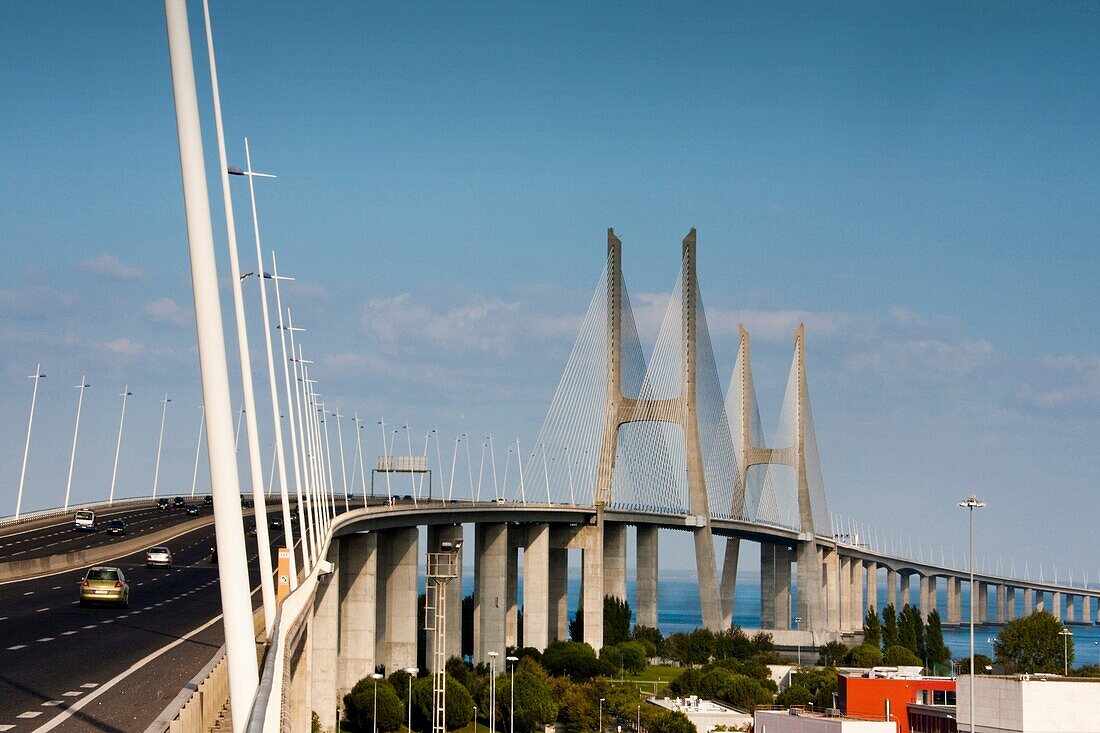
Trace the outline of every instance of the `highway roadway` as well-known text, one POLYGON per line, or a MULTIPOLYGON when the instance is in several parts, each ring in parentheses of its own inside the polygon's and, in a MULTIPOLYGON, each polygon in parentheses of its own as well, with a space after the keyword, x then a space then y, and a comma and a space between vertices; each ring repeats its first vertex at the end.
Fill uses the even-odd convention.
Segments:
MULTIPOLYGON (((146 569, 143 551, 104 563, 121 567, 131 585, 130 609, 107 607, 80 608, 75 601, 84 569, 0 585, 0 731, 143 731, 223 644, 217 565, 209 563, 210 549, 215 542, 212 524, 163 543, 175 552, 173 569, 146 569)), ((260 602, 256 538, 247 539, 254 607, 260 602)), ((150 509, 133 512, 142 521, 181 521, 183 511, 150 509)), ((281 531, 272 531, 273 549, 282 539, 281 531)), ((37 536, 49 542, 48 531, 37 536)))
MULTIPOLYGON (((182 508, 158 509, 154 506, 146 504, 112 509, 96 513, 99 526, 98 532, 77 531, 73 529, 75 512, 60 516, 47 525, 25 530, 15 528, 0 535, 0 562, 24 560, 91 548, 120 541, 156 531, 180 522, 187 518, 182 508), (111 519, 123 519, 127 524, 127 535, 110 535, 105 532, 106 522, 111 519)), ((201 510, 203 514, 210 514, 213 510, 208 506, 201 510)), ((202 499, 198 498, 196 502, 201 506, 202 499)))

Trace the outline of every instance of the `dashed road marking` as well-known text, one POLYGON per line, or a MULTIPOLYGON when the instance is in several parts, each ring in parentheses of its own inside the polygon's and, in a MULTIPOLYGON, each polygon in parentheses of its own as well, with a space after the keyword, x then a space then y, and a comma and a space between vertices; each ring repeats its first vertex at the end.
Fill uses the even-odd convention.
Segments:
POLYGON ((44 607, 46 608, 41 608, 36 610, 36 613, 39 613, 50 610, 49 607, 44 607))
POLYGON ((54 639, 54 637, 43 637, 38 639, 35 641, 43 643, 48 642, 55 640, 54 639))
POLYGON ((16 645, 8 647, 7 650, 12 651, 13 651, 25 648, 28 645, 22 644, 18 645, 16 645))
POLYGON ((81 688, 86 689, 91 689, 95 688, 99 686, 99 683, 85 683, 81 685, 81 688))
POLYGON ((41 711, 27 711, 16 716, 17 718, 24 719, 29 719, 37 717, 41 715, 41 711))
POLYGON ((63 697, 75 697, 84 694, 83 691, 68 691, 62 694, 63 697))
POLYGON ((62 635, 68 636, 77 634, 78 632, 74 630, 72 630, 68 631, 62 632, 62 635))
POLYGON ((64 700, 50 700, 52 701, 47 701, 40 704, 44 707, 54 707, 59 706, 64 704, 64 700))

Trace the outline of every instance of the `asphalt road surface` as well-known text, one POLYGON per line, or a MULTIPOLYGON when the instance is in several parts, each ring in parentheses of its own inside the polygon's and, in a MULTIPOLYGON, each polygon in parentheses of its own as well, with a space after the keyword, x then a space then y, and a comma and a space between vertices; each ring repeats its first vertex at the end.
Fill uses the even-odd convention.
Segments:
MULTIPOLYGON (((212 524, 165 542, 175 553, 173 569, 145 568, 144 550, 106 563, 121 567, 131 585, 130 608, 78 607, 76 600, 84 569, 0 585, 0 731, 33 731, 67 713, 66 709, 105 686, 110 688, 52 729, 62 731, 143 731, 224 643, 220 618, 196 633, 192 633, 221 614, 217 565, 208 561, 215 540, 212 524), (139 661, 190 634, 188 638, 122 679, 116 679, 139 661)), ((256 589, 259 583, 255 537, 247 537, 251 588, 256 589)), ((150 522, 179 521, 179 511, 148 509, 150 522)), ((272 530, 273 549, 282 541, 281 531, 272 530)), ((253 594, 254 608, 261 602, 258 589, 253 594)))

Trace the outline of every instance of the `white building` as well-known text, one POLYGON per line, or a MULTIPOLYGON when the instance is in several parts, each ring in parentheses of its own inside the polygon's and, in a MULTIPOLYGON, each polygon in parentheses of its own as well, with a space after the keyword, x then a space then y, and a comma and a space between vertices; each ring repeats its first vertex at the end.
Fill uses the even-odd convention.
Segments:
POLYGON ((683 698, 648 698, 647 702, 671 711, 682 712, 695 725, 699 733, 707 733, 719 725, 728 728, 738 728, 752 723, 753 719, 751 715, 716 701, 701 699, 696 696, 690 696, 683 698))
POLYGON ((789 710, 770 710, 756 709, 753 733, 897 733, 899 724, 895 721, 878 721, 864 720, 836 715, 826 715, 821 712, 805 710, 796 707, 789 710))
POLYGON ((974 723, 976 733, 1100 733, 1100 678, 1072 678, 1050 675, 991 676, 981 675, 974 677, 965 675, 957 677, 957 696, 956 715, 959 730, 969 730, 971 721, 970 701, 970 686, 973 680, 975 696, 974 723))

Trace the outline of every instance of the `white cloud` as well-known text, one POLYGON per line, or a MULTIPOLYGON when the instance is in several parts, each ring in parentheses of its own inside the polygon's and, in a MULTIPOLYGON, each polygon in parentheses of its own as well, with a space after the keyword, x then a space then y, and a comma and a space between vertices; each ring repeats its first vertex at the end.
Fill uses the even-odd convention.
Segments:
POLYGON ((112 354, 125 358, 134 358, 141 355, 145 352, 145 348, 142 343, 128 338, 123 337, 109 342, 99 344, 100 348, 112 354))
POLYGON ((96 257, 83 260, 76 263, 77 268, 89 273, 114 279, 125 280, 139 279, 145 276, 145 271, 125 264, 110 254, 104 253, 96 257))
POLYGON ((871 349, 856 353, 849 357, 846 362, 851 371, 875 374, 889 381, 922 383, 956 379, 970 375, 991 362, 994 354, 993 345, 985 339, 951 341, 936 339, 892 340, 881 342, 871 349))
POLYGON ((1043 372, 1034 381, 1040 384, 1023 384, 1020 389, 1021 396, 1027 401, 1039 407, 1046 408, 1100 403, 1100 355, 1093 354, 1075 355, 1044 356, 1039 362, 1043 372))
POLYGON ((146 304, 143 309, 146 315, 155 322, 176 326, 185 326, 193 322, 192 312, 177 303, 172 299, 165 297, 146 304))
POLYGON ((425 343, 437 347, 499 353, 506 353, 514 350, 524 322, 521 303, 485 298, 477 294, 465 302, 438 311, 423 301, 413 299, 410 294, 405 293, 391 298, 371 299, 366 305, 360 317, 360 324, 363 334, 372 339, 385 344, 425 343))

